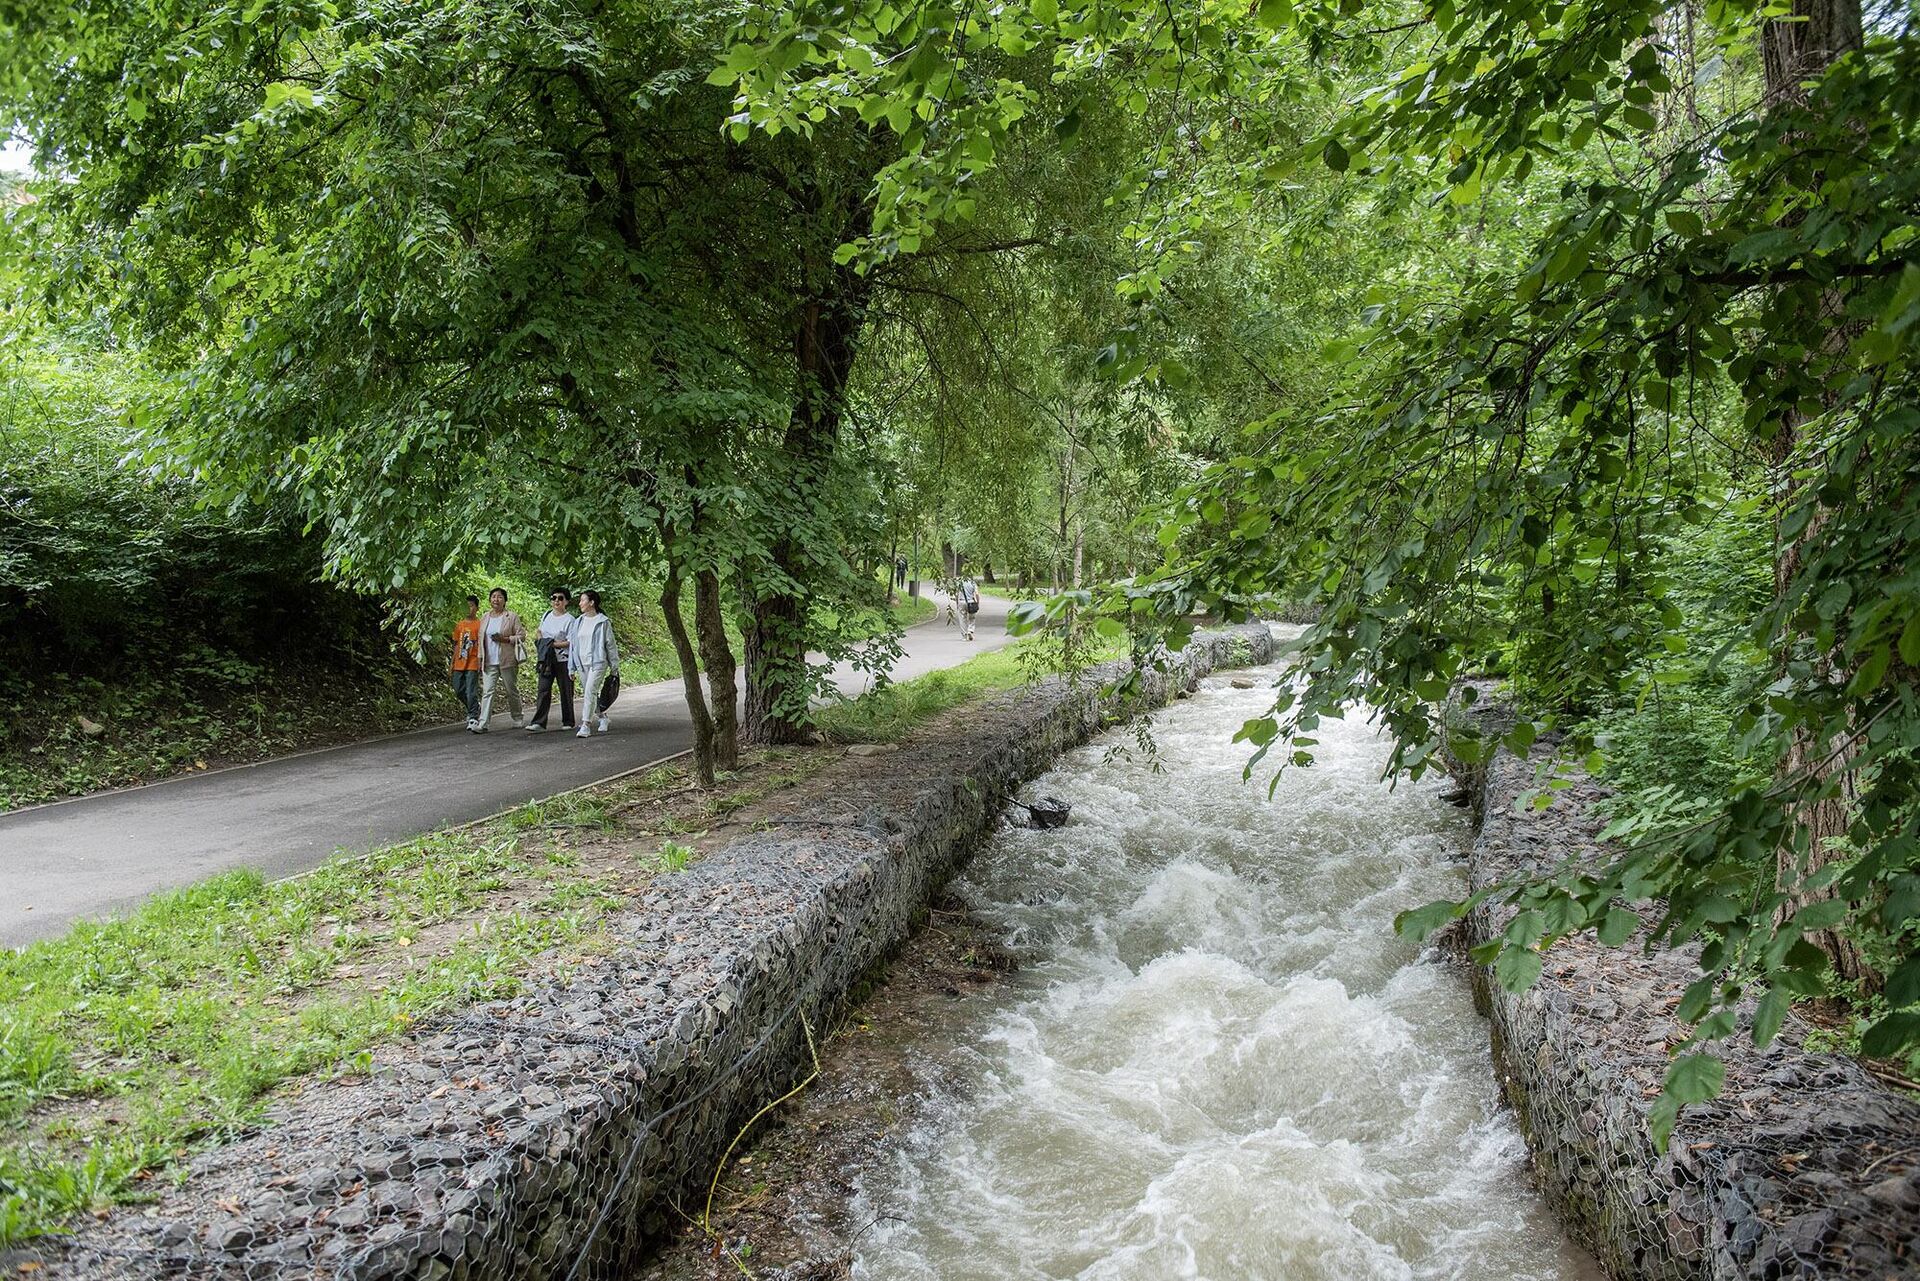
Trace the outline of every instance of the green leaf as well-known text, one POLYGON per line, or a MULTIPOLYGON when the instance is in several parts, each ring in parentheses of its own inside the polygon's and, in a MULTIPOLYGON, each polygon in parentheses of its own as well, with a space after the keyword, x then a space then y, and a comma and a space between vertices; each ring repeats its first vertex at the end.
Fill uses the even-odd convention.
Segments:
POLYGON ((1292 18, 1293 5, 1291 0, 1259 0, 1258 13, 1258 20, 1261 25, 1270 29, 1279 29, 1288 25, 1292 18))
POLYGON ((1393 923, 1396 934, 1422 942, 1435 932, 1463 915, 1465 910, 1464 903, 1445 900, 1439 900, 1397 914, 1393 923))
POLYGON ((1920 956, 1911 956, 1890 975, 1885 985, 1885 995, 1890 1004, 1897 1007, 1920 1004, 1920 956))
POLYGON ((1776 1036, 1790 1007, 1790 996, 1785 990, 1776 987, 1768 991, 1757 1004, 1753 1021, 1752 1038, 1754 1045, 1763 1047, 1770 1043, 1776 1036))
POLYGON ((1894 1058, 1920 1043, 1920 1012, 1895 1012, 1884 1017, 1867 1029, 1861 1038, 1862 1053, 1875 1058, 1894 1058))
POLYGON ((1508 945, 1502 949, 1494 964, 1495 977, 1506 990, 1516 993, 1524 991, 1539 979, 1544 964, 1539 953, 1530 948, 1508 945))
POLYGON ((1545 916, 1540 910, 1529 909, 1516 914, 1503 932, 1502 937, 1510 944, 1517 947, 1529 947, 1540 938, 1545 929, 1545 916))
POLYGON ((1642 923, 1641 918, 1634 912, 1625 908, 1615 906, 1608 909, 1596 932, 1599 941, 1606 946, 1617 946, 1626 941, 1642 923))
POLYGON ((1669 209, 1663 214, 1668 227, 1677 234, 1690 238, 1697 238, 1703 234, 1704 224, 1700 215, 1689 210, 1669 209))
POLYGON ((1322 157, 1327 167, 1335 172, 1343 172, 1347 170, 1351 161, 1350 155, 1337 139, 1329 137, 1322 152, 1322 157))
POLYGON ((1718 1096, 1724 1084, 1725 1064, 1720 1058, 1709 1054, 1693 1053, 1680 1056, 1670 1065, 1665 1078, 1664 1091, 1681 1105, 1703 1103, 1718 1096))
POLYGON ((1830 899, 1806 905, 1794 913, 1793 923, 1805 932, 1828 929, 1838 925, 1846 919, 1850 907, 1843 901, 1830 899))

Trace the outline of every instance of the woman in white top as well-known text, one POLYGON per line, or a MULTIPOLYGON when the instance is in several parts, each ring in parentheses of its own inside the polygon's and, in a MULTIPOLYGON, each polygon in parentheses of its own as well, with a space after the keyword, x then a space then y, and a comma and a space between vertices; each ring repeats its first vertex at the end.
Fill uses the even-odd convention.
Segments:
POLYGON ((599 712, 599 700, 602 687, 608 675, 617 669, 619 654, 609 619, 601 611, 598 593, 589 589, 579 593, 580 615, 575 621, 568 661, 571 670, 578 674, 583 700, 578 737, 590 737, 597 716, 599 732, 609 732, 610 718, 599 712))
POLYGON ((483 669, 482 690, 475 732, 487 733, 496 691, 503 691, 513 724, 517 726, 522 723, 522 706, 517 681, 517 669, 526 637, 525 629, 518 615, 507 609, 507 592, 496 586, 489 593, 490 612, 480 619, 483 638, 483 669))

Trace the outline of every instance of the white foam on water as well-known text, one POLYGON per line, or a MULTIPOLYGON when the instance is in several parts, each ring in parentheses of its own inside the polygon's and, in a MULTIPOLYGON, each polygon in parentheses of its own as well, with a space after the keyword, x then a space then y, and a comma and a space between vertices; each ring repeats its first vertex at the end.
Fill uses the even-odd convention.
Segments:
POLYGON ((1383 784, 1386 744, 1357 718, 1323 723, 1315 768, 1285 773, 1269 800, 1264 777, 1241 781, 1248 749, 1229 740, 1240 723, 1269 706, 1271 689, 1239 690, 1219 679, 1153 718, 1159 765, 1111 751, 1119 736, 1071 753, 1032 790, 1070 800, 1074 819, 1062 830, 1001 830, 956 888, 1029 962, 967 1044, 950 1047, 941 1079, 962 1081, 930 1100, 886 1176, 862 1182, 859 1209, 874 1224, 859 1240, 854 1276, 875 1281, 1000 1281, 1069 1277, 1100 1281, 1314 1281, 1318 1279, 1585 1281, 1601 1274, 1565 1237, 1527 1180, 1525 1144, 1497 1099, 1484 1026, 1459 971, 1427 961, 1390 929, 1396 912, 1460 890, 1465 817, 1439 800, 1440 782, 1383 784))

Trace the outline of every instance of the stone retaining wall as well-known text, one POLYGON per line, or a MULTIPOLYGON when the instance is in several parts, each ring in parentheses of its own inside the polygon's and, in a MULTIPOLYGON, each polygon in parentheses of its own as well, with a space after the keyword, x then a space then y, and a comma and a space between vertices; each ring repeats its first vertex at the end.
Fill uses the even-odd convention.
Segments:
MULTIPOLYGON (((808 1034, 823 1027, 850 987, 907 935, 932 894, 995 820, 1008 795, 1121 710, 1089 684, 1054 682, 985 700, 813 802, 655 885, 613 928, 619 947, 563 985, 483 1005, 379 1052, 371 1078, 351 1085, 314 1085, 294 1098, 262 1131, 201 1158, 183 1187, 162 1192, 157 1205, 86 1224, 43 1262, 51 1277, 463 1278, 537 1281, 616 1277, 660 1226, 700 1214, 707 1181, 725 1148, 752 1113, 790 1088, 809 1066, 808 1034)), ((1197 637, 1173 672, 1146 680, 1146 701, 1160 702, 1218 665, 1268 661, 1273 646, 1262 626, 1197 637)))
MULTIPOLYGON (((1475 966, 1475 986, 1490 1020, 1496 1068, 1531 1146, 1538 1181, 1575 1235, 1616 1278, 1735 1279, 1920 1277, 1920 1109, 1913 1097, 1882 1085, 1850 1059, 1802 1049, 1812 1029, 1793 1018, 1765 1051, 1738 1036, 1723 1046, 1728 1068, 1724 1094, 1711 1104, 1686 1108, 1664 1156, 1653 1149, 1645 1118, 1668 1065, 1668 1048, 1686 1035, 1670 1012, 1696 971, 1692 953, 1610 949, 1581 937, 1550 949, 1541 981, 1519 997, 1506 992, 1475 966)), ((1605 792, 1582 783, 1546 812, 1516 812, 1515 801, 1534 784, 1534 766, 1502 751, 1480 778, 1483 824, 1472 855, 1474 888, 1594 853, 1598 823, 1582 816, 1605 792)), ((1511 912, 1483 908, 1466 921, 1469 946, 1497 937, 1511 912)))

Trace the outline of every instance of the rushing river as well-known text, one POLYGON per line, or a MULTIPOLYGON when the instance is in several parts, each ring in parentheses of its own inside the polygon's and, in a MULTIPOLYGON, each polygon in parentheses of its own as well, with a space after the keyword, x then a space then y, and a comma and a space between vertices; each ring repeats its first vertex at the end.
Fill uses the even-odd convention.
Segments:
POLYGON ((1489 1281, 1599 1277, 1593 1263, 1568 1243, 1527 1179, 1524 1143, 1496 1096, 1485 1024, 1475 1013, 1463 973, 1393 936, 1395 912, 1459 890, 1466 818, 1438 799, 1438 782, 1388 788, 1379 778, 1386 747, 1363 723, 1326 723, 1314 769, 1287 772, 1270 801, 1262 780, 1240 781, 1247 748, 1228 741, 1239 723, 1268 705, 1277 669, 1266 669, 1253 690, 1234 690, 1224 675, 1153 719, 1159 764, 1115 755, 1119 734, 1069 755, 1031 790, 1069 799, 1074 817, 1061 831, 1002 830, 972 864, 958 891, 1028 962, 937 1077, 945 1082, 887 1171, 863 1180, 857 1277, 873 1279, 1201 1278, 1205 1281, 1307 1281, 1312 1278, 1483 1278, 1489 1281))

